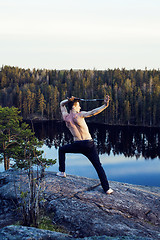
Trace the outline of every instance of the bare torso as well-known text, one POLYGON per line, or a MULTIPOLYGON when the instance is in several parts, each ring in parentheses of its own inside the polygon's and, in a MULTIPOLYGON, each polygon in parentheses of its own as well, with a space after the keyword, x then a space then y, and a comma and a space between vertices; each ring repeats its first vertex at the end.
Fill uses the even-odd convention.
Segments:
POLYGON ((88 127, 86 123, 84 118, 80 116, 80 113, 77 113, 71 112, 65 117, 64 121, 65 120, 66 125, 70 131, 73 136, 75 142, 76 141, 83 140, 87 140, 92 139, 88 129, 88 127))

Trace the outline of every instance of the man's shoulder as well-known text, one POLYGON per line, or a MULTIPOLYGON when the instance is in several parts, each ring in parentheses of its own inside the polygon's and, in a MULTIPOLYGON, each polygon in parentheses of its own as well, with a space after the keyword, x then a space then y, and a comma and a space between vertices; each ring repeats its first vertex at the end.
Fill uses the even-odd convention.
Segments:
POLYGON ((78 113, 82 113, 83 114, 87 112, 85 111, 81 111, 78 113))
POLYGON ((81 112, 77 113, 79 117, 84 117, 84 116, 86 113, 86 111, 79 111, 81 112))

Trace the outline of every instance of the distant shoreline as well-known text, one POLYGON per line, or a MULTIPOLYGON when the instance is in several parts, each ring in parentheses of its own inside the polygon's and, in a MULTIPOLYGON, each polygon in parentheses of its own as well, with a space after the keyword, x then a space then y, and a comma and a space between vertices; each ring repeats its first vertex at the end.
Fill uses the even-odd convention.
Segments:
MULTIPOLYGON (((90 123, 98 125, 112 126, 123 127, 128 127, 143 128, 155 128, 160 129, 160 126, 156 126, 142 125, 126 124, 113 124, 103 123, 98 121, 94 121, 86 120, 86 122, 90 124, 90 123)), ((35 122, 33 123, 40 122, 55 122, 62 123, 65 121, 58 119, 53 119, 53 120, 45 118, 37 117, 38 118, 23 119, 23 121, 28 122, 35 122)))

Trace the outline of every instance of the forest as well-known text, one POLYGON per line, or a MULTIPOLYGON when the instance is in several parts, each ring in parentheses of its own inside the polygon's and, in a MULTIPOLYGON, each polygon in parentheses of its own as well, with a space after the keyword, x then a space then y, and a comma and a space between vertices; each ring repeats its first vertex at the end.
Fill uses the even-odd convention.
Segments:
MULTIPOLYGON (((98 98, 103 99, 106 94, 110 96, 110 106, 100 114, 90 119, 91 121, 104 123, 112 125, 124 125, 147 126, 153 126, 160 127, 160 70, 146 70, 134 70, 136 69, 128 70, 124 69, 90 70, 71 70, 26 69, 10 66, 2 66, 0 70, 0 107, 17 107, 21 112, 23 119, 36 119, 61 120, 61 116, 59 106, 60 101, 68 97, 73 96, 89 99, 94 98, 98 98)), ((82 102, 81 105, 83 110, 88 110, 100 106, 101 102, 82 102)))

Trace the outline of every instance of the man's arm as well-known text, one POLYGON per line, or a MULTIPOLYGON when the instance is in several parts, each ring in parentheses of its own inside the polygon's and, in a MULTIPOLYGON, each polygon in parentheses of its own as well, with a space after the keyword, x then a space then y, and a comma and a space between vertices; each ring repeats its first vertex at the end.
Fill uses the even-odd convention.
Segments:
POLYGON ((104 100, 104 105, 103 105, 100 107, 94 109, 90 111, 85 112, 85 111, 80 112, 80 116, 85 118, 94 116, 100 113, 104 110, 109 106, 109 99, 110 101, 109 96, 106 96, 104 100))
POLYGON ((68 113, 67 109, 65 105, 70 101, 73 101, 75 97, 72 96, 71 98, 68 98, 60 102, 60 107, 63 119, 64 121, 65 119, 65 118, 68 114, 68 113))
POLYGON ((60 107, 63 119, 63 121, 68 114, 67 108, 66 108, 65 104, 69 103, 68 102, 68 99, 66 99, 60 102, 60 107))

